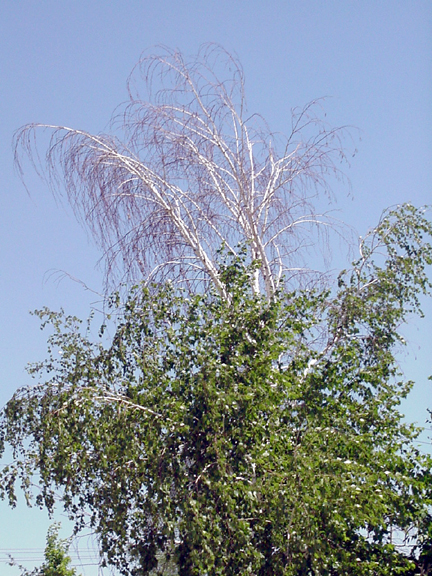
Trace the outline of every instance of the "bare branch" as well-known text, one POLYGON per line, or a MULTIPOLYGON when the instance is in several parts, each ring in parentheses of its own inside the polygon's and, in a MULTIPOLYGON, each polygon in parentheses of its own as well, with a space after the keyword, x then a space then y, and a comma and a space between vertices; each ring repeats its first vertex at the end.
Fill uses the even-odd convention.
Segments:
POLYGON ((128 80, 129 102, 113 120, 112 129, 121 132, 121 136, 103 134, 93 135, 85 131, 59 126, 31 124, 17 132, 15 141, 16 163, 22 175, 21 154, 27 155, 40 175, 46 170, 46 178, 57 195, 64 185, 67 197, 77 216, 88 228, 105 255, 107 285, 118 280, 126 281, 150 277, 180 279, 192 282, 204 275, 222 295, 227 296, 218 271, 217 254, 222 244, 234 254, 238 245, 247 245, 250 260, 260 261, 253 288, 270 298, 281 281, 282 270, 298 267, 298 262, 290 259, 304 243, 304 239, 333 223, 315 212, 312 201, 320 189, 330 194, 328 177, 342 176, 337 162, 346 158, 341 145, 342 130, 328 129, 314 113, 316 101, 293 113, 291 134, 282 143, 282 154, 278 153, 276 143, 281 138, 272 133, 259 115, 246 116, 243 71, 238 61, 218 46, 206 45, 190 63, 178 52, 165 49, 163 53, 142 58, 128 80), (38 157, 37 134, 42 130, 49 130, 51 137, 44 162, 38 157), (138 80, 143 81, 148 92, 143 100, 137 88, 138 80))

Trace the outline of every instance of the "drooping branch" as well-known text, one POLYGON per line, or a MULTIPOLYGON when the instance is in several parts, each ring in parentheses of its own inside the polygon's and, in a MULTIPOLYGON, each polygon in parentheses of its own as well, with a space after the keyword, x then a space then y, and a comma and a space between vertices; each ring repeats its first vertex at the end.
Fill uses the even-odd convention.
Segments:
POLYGON ((64 182, 67 196, 77 215, 88 227, 105 254, 107 279, 171 278, 193 282, 207 277, 224 296, 224 287, 218 275, 217 253, 222 245, 235 254, 238 245, 246 245, 251 259, 259 262, 253 289, 272 297, 286 271, 298 267, 299 252, 306 239, 310 244, 313 226, 319 230, 332 224, 328 215, 316 213, 313 202, 319 187, 328 193, 328 176, 340 173, 335 161, 342 156, 341 131, 327 128, 313 113, 313 103, 293 115, 292 132, 282 145, 282 154, 277 151, 277 139, 259 115, 247 116, 243 72, 238 61, 219 47, 208 45, 189 64, 180 53, 165 49, 164 54, 142 58, 128 81, 130 101, 113 122, 113 129, 120 124, 122 136, 96 135, 68 127, 34 124, 23 127, 16 135, 16 160, 20 170, 23 151, 37 164, 36 133, 42 128, 53 131, 46 156, 47 178, 58 193, 59 181, 64 182), (134 88, 138 75, 147 87, 147 98, 143 101, 134 88))

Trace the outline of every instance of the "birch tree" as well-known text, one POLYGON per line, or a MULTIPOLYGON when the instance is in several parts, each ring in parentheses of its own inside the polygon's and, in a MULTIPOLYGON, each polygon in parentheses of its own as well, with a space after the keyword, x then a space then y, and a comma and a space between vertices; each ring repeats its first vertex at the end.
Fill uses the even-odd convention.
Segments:
POLYGON ((190 62, 180 52, 167 49, 141 58, 128 80, 129 101, 113 119, 111 134, 92 134, 82 129, 42 124, 27 125, 16 133, 16 163, 23 175, 23 155, 27 154, 58 194, 64 185, 68 201, 103 251, 108 285, 116 281, 174 279, 188 282, 191 286, 210 281, 223 296, 224 290, 216 267, 216 255, 222 244, 235 256, 239 245, 248 247, 250 260, 259 262, 253 281, 253 292, 272 296, 284 277, 289 280, 305 272, 305 250, 317 243, 317 233, 325 236, 327 228, 335 224, 328 214, 316 211, 314 202, 319 193, 330 194, 329 178, 340 175, 340 161, 345 159, 341 141, 343 130, 329 128, 316 115, 318 101, 293 111, 290 135, 285 137, 272 132, 261 116, 249 112, 246 105, 244 72, 238 60, 218 46, 206 44, 190 62), (42 130, 49 130, 50 138, 45 160, 40 163, 37 141, 42 130), (143 98, 137 87, 142 84, 146 90, 143 98))
POLYGON ((253 294, 251 280, 255 268, 230 256, 217 268, 230 302, 214 290, 191 295, 170 282, 153 290, 142 284, 135 287, 124 302, 118 294, 109 301, 117 323, 113 336, 96 337, 90 326, 73 317, 43 309, 37 314, 50 332, 46 359, 28 368, 37 382, 17 391, 0 414, 0 456, 7 445, 9 460, 0 472, 0 496, 14 506, 21 491, 28 501, 52 511, 57 504, 73 520, 77 532, 85 527, 95 531, 102 560, 125 576, 233 576, 248 574, 259 576, 383 576, 432 574, 432 457, 421 453, 416 445, 420 429, 405 422, 399 408, 414 383, 403 379, 396 351, 404 342, 400 329, 412 313, 421 313, 419 298, 432 290, 427 268, 432 264, 432 225, 420 210, 408 205, 387 213, 361 244, 361 256, 331 290, 280 292, 270 300, 253 294), (316 333, 325 323, 330 340, 324 355, 317 347, 316 333))

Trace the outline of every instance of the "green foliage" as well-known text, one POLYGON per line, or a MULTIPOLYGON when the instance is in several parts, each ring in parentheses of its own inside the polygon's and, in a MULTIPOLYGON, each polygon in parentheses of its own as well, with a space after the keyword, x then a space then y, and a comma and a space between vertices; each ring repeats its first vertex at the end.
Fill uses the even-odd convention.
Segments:
POLYGON ((52 326, 47 360, 29 369, 42 382, 17 392, 7 405, 1 419, 1 440, 13 447, 14 461, 2 471, 0 492, 14 506, 16 481, 31 499, 31 479, 39 481, 36 504, 52 509, 59 490, 62 505, 79 529, 89 522, 98 534, 103 558, 126 575, 177 573, 181 575, 373 575, 413 574, 425 567, 431 544, 431 461, 413 446, 419 430, 404 422, 397 408, 413 384, 403 381, 395 357, 396 345, 404 343, 398 329, 411 313, 420 312, 419 295, 431 289, 425 267, 431 263, 430 224, 419 211, 408 205, 387 214, 373 233, 361 242, 361 257, 349 272, 340 275, 337 289, 279 293, 270 301, 253 294, 251 287, 255 265, 227 256, 219 269, 229 300, 215 293, 190 295, 169 285, 134 288, 124 303, 117 294, 110 301, 115 327, 111 340, 104 325, 98 339, 75 318, 45 309, 37 313, 44 325, 52 326), (405 545, 398 547, 395 534, 405 545))
POLYGON ((21 567, 21 576, 76 576, 77 574, 76 570, 69 567, 71 560, 68 554, 69 545, 68 541, 59 539, 58 534, 60 526, 59 524, 53 524, 48 530, 45 552, 45 562, 40 568, 36 568, 31 572, 22 567, 21 567))

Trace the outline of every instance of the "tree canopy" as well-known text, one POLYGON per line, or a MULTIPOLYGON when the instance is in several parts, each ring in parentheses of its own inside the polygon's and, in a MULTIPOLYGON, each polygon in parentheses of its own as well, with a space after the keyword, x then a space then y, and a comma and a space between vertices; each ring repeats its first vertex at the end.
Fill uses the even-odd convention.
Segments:
POLYGON ((0 473, 0 495, 15 506, 17 484, 29 500, 51 511, 60 503, 79 531, 88 525, 98 536, 102 559, 126 576, 154 574, 204 575, 309 576, 424 574, 432 571, 431 460, 414 447, 420 429, 405 422, 398 408, 414 383, 404 380, 395 355, 404 342, 400 328, 412 314, 421 314, 420 300, 432 288, 427 268, 432 262, 432 226, 423 211, 408 204, 386 211, 378 225, 359 242, 359 257, 334 282, 316 282, 307 259, 308 249, 325 246, 326 232, 339 226, 315 203, 319 192, 330 195, 330 178, 340 176, 340 160, 345 161, 341 129, 330 128, 314 114, 314 102, 292 115, 292 130, 286 138, 271 131, 261 116, 247 112, 242 68, 237 60, 217 46, 207 44, 191 63, 178 52, 168 50, 142 58, 128 82, 129 101, 113 121, 111 134, 93 134, 81 129, 48 125, 27 125, 16 134, 16 160, 21 170, 24 152, 41 172, 36 136, 45 130, 50 134, 45 167, 47 179, 58 194, 63 181, 68 200, 104 251, 107 283, 115 277, 126 284, 107 300, 109 316, 95 335, 94 323, 45 309, 35 312, 50 331, 47 358, 28 369, 38 383, 17 391, 0 414, 0 454, 9 446, 12 458, 0 473), (137 78, 145 82, 145 98, 137 90, 137 78))
POLYGON ((125 300, 117 293, 110 299, 111 319, 95 338, 91 322, 84 325, 76 318, 44 309, 37 313, 45 326, 51 326, 47 359, 29 368, 40 383, 19 390, 7 404, 0 421, 1 443, 11 445, 14 459, 1 473, 1 494, 14 506, 16 482, 39 505, 53 509, 57 498, 79 530, 89 524, 97 533, 104 560, 128 576, 175 571, 182 575, 361 575, 426 574, 430 568, 431 532, 431 461, 414 447, 419 429, 403 420, 398 407, 413 385, 404 381, 395 355, 403 340, 399 329, 411 313, 421 313, 419 297, 431 289, 426 267, 432 263, 431 225, 422 212, 407 204, 386 213, 377 227, 361 241, 360 256, 351 269, 342 272, 334 289, 277 290, 270 299, 255 292, 251 281, 260 262, 251 259, 248 248, 220 251, 217 273, 223 288, 192 294, 171 283, 135 285, 125 300))

